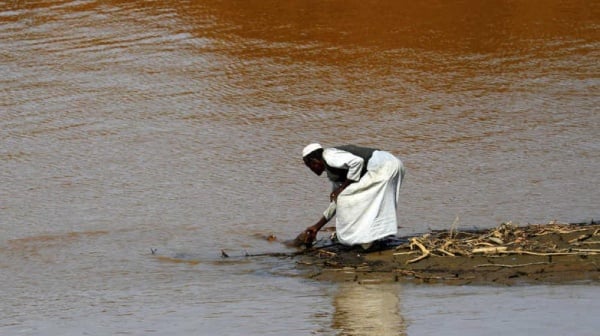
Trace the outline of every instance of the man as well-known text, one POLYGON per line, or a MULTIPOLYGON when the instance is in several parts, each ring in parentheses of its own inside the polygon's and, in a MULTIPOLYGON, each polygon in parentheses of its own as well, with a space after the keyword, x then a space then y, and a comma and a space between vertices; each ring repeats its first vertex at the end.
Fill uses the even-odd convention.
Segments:
POLYGON ((351 145, 338 146, 324 149, 319 143, 313 143, 305 147, 302 152, 304 163, 316 174, 320 176, 325 171, 329 179, 333 184, 333 190, 330 196, 330 204, 319 221, 305 230, 297 239, 302 239, 305 244, 310 244, 315 240, 317 232, 336 214, 336 235, 339 242, 345 245, 360 245, 367 248, 375 241, 397 233, 397 207, 400 187, 404 176, 405 170, 401 161, 390 153, 376 149, 351 145))

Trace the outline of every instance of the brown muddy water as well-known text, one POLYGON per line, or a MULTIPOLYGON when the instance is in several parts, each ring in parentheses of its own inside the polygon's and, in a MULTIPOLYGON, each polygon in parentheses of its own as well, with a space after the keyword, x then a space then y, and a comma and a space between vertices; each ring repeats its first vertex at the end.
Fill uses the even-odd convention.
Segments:
POLYGON ((260 238, 271 233, 286 240, 316 221, 327 205, 329 184, 303 167, 299 152, 307 142, 319 141, 325 145, 353 143, 387 149, 402 158, 408 170, 400 207, 402 234, 449 228, 456 220, 460 227, 493 227, 502 222, 535 223, 553 221, 578 222, 599 218, 600 126, 600 4, 596 1, 476 1, 312 1, 0 1, 0 335, 429 335, 475 335, 484 330, 490 335, 596 335, 599 328, 600 288, 597 284, 506 287, 330 284, 306 280, 289 259, 240 257, 246 252, 287 251, 260 238), (220 259, 222 248, 233 258, 220 259))

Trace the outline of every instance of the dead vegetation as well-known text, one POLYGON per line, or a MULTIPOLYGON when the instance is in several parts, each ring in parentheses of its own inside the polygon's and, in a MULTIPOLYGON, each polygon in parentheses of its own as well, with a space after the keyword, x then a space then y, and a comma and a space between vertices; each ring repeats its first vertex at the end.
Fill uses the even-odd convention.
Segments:
MULTIPOLYGON (((420 255, 405 262, 409 264, 417 262, 431 256, 472 256, 478 254, 492 255, 523 254, 542 256, 573 255, 594 255, 600 253, 600 249, 586 247, 596 245, 600 247, 600 240, 591 238, 600 236, 600 229, 596 229, 591 234, 589 227, 578 225, 569 225, 553 223, 540 225, 532 225, 525 227, 516 226, 509 222, 488 231, 478 232, 456 232, 452 229, 447 233, 439 232, 411 238, 408 244, 408 251, 397 252, 393 255, 413 254, 415 249, 420 250, 420 255), (547 235, 553 235, 569 237, 578 233, 582 233, 566 241, 554 239, 545 240, 538 238, 547 235)), ((397 246, 396 250, 407 250, 407 244, 397 246)))

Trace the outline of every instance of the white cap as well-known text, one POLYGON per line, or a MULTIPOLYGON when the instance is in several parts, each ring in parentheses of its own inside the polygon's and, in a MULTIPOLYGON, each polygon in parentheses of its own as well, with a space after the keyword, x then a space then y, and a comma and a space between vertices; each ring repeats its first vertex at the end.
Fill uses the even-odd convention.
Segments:
POLYGON ((311 144, 310 144, 305 147, 304 148, 302 152, 302 156, 305 157, 314 151, 318 149, 320 149, 323 147, 319 144, 317 143, 313 143, 311 144))

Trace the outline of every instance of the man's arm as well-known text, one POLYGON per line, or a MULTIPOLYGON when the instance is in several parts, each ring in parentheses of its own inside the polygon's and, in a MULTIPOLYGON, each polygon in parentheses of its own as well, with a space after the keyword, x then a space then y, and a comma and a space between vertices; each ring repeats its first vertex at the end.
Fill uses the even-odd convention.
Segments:
POLYGON ((330 194, 330 201, 333 202, 337 202, 337 198, 340 193, 349 185, 357 181, 355 181, 347 179, 341 185, 330 194))
POLYGON ((326 148, 323 153, 323 158, 327 164, 333 167, 337 168, 348 169, 348 172, 346 178, 353 181, 357 181, 360 180, 362 170, 365 163, 362 158, 353 154, 352 153, 334 148, 326 148))
POLYGON ((316 238, 317 234, 329 221, 335 214, 337 206, 335 202, 330 202, 329 206, 324 212, 322 216, 317 223, 307 228, 306 230, 299 234, 296 240, 306 245, 310 245, 316 238))
POLYGON ((347 175, 345 181, 338 186, 330 195, 330 201, 336 202, 339 194, 349 185, 360 180, 362 170, 364 163, 363 159, 349 152, 333 148, 329 148, 323 153, 323 157, 327 164, 336 168, 348 169, 347 175))

